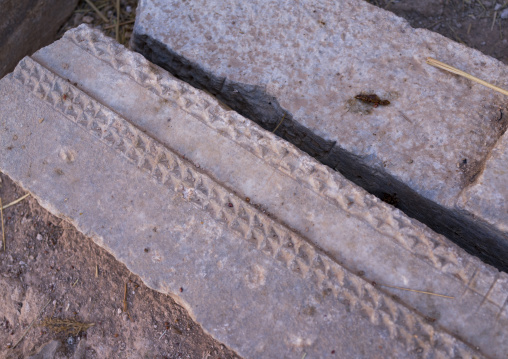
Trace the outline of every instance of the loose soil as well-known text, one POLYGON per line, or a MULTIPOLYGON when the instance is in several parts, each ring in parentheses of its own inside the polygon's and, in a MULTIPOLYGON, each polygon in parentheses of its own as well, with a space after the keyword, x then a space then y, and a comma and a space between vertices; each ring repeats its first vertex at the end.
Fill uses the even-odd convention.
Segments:
MULTIPOLYGON (((4 227, 6 239, 6 251, 0 253, 0 358, 27 358, 44 348, 47 343, 56 340, 60 348, 47 358, 99 359, 108 358, 224 358, 239 358, 236 354, 203 332, 202 328, 191 320, 187 312, 169 297, 148 288, 122 264, 67 223, 50 214, 39 205, 36 200, 30 196, 19 203, 4 210, 4 227), (48 328, 39 325, 48 318, 73 320, 79 323, 94 323, 89 329, 79 333, 69 332, 76 328, 75 322, 61 323, 48 328), (40 318, 23 338, 23 334, 44 307, 40 318), (13 347, 22 338, 18 345, 13 347)), ((21 197, 25 192, 5 175, 0 173, 0 197, 4 205, 21 197)))
MULTIPOLYGON (((0 358, 27 358, 42 350, 40 357, 60 358, 240 358, 230 350, 203 332, 199 325, 193 322, 187 313, 168 296, 151 290, 108 253, 78 232, 70 225, 48 213, 33 198, 29 197, 4 211, 6 250, 0 254, 0 358), (74 320, 48 328, 40 325, 50 319, 74 320), (94 323, 91 327, 78 333, 70 332, 77 323, 94 323), (125 284, 128 288, 125 302, 125 284), (35 320, 33 327, 28 327, 35 320)), ((426 28, 477 49, 508 64, 508 9, 504 20, 501 16, 508 8, 508 0, 489 1, 485 0, 370 0, 369 2, 406 18, 413 27, 426 28)), ((121 0, 118 16, 114 0, 91 0, 101 12, 101 16, 84 0, 79 2, 74 13, 58 34, 58 38, 67 30, 82 23, 98 28, 127 46, 131 35, 137 0, 121 0), (119 26, 114 25, 118 18, 119 26)), ((0 172, 0 196, 4 205, 24 195, 24 191, 0 172)))

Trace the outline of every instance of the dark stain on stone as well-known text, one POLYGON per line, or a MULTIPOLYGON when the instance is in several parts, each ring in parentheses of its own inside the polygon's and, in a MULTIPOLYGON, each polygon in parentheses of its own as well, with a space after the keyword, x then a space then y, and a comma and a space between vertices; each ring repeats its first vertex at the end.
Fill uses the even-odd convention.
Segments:
POLYGON ((332 290, 331 288, 327 288, 322 291, 322 296, 325 297, 326 297, 332 294, 332 290))
POLYGON ((378 95, 374 94, 366 94, 362 93, 355 96, 355 99, 359 100, 366 103, 370 104, 376 107, 379 105, 386 106, 390 104, 390 101, 386 100, 382 100, 378 95))
POLYGON ((316 313, 316 308, 313 306, 309 306, 307 307, 306 307, 302 310, 303 314, 310 316, 314 316, 316 313))

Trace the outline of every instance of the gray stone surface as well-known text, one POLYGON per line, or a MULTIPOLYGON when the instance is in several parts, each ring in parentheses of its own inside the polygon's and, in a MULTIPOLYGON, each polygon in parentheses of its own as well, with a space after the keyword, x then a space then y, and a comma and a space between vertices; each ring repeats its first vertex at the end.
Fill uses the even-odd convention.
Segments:
POLYGON ((281 139, 221 105, 214 98, 178 80, 150 62, 83 26, 66 34, 63 39, 22 61, 14 73, 0 82, 0 146, 7 155, 0 157, 0 169, 34 194, 45 208, 73 223, 118 258, 151 287, 175 297, 208 332, 246 357, 325 357, 335 350, 338 357, 470 357, 473 349, 490 357, 501 357, 507 352, 508 298, 508 277, 469 255, 429 229, 375 198, 281 139), (386 288, 381 284, 400 286, 453 296, 452 299, 386 288))
POLYGON ((0 79, 9 72, 13 70, 16 65, 24 56, 29 55, 42 47, 47 45, 53 41, 58 30, 76 7, 78 0, 0 0, 0 79))
POLYGON ((507 189, 493 168, 503 167, 503 163, 489 158, 495 147, 499 157, 506 149, 501 144, 508 122, 506 114, 500 119, 500 108, 504 108, 506 99, 496 92, 425 64, 426 57, 433 57, 456 66, 499 86, 508 88, 508 69, 498 61, 429 31, 411 28, 403 19, 360 0, 307 0, 302 2, 254 1, 240 3, 233 1, 208 1, 168 2, 157 0, 140 0, 132 46, 148 58, 196 87, 205 89, 235 110, 271 131, 284 118, 276 133, 371 192, 394 203, 405 212, 455 241, 470 252, 501 269, 508 270, 507 189), (375 108, 356 99, 359 93, 375 93, 392 104, 375 108))

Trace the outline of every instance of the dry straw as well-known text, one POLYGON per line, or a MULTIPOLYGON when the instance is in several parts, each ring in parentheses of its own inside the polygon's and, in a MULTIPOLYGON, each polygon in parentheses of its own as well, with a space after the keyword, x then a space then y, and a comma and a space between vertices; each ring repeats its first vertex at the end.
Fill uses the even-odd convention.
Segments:
POLYGON ((84 332, 91 327, 95 325, 95 323, 86 323, 73 319, 45 318, 39 325, 47 328, 57 333, 63 333, 69 335, 73 335, 77 336, 80 332, 84 332))
POLYGON ((503 94, 508 96, 508 91, 506 90, 491 84, 478 78, 458 69, 454 67, 429 57, 426 61, 428 64, 436 67, 450 72, 464 77, 503 94))
POLYGON ((435 292, 424 291, 406 288, 402 287, 379 284, 381 286, 396 289, 414 292, 419 293, 436 296, 445 298, 454 299, 454 297, 441 294, 433 293, 435 292))
POLYGON ((2 209, 5 209, 16 204, 20 202, 24 199, 28 197, 30 194, 31 193, 27 193, 27 194, 8 204, 3 206, 2 209))
POLYGON ((88 5, 93 9, 104 22, 109 22, 109 19, 95 6, 91 0, 85 0, 88 5))

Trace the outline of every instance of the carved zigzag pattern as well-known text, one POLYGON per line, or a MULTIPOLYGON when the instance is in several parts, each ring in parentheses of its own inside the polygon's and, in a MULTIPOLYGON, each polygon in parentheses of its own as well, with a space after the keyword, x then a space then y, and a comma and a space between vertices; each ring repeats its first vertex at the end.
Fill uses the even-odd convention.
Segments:
POLYGON ((251 246, 271 257, 289 270, 314 284, 318 293, 331 296, 349 310, 359 314, 381 329, 387 331, 391 338, 404 344, 408 351, 416 351, 424 357, 471 357, 471 350, 462 342, 440 330, 436 330, 423 318, 397 302, 361 278, 353 274, 322 254, 300 237, 227 190, 215 182, 191 163, 181 158, 122 118, 29 58, 24 58, 11 76, 37 97, 47 102, 77 125, 123 156, 158 183, 169 190, 180 193, 182 197, 210 215, 214 219, 236 232, 251 246))
POLYGON ((64 37, 110 65, 116 70, 128 75, 138 83, 162 98, 175 102, 179 107, 218 132, 226 136, 282 172, 314 191, 347 213, 367 223, 380 233, 392 239, 396 244, 413 253, 440 271, 451 275, 467 284, 471 278, 475 264, 459 261, 456 250, 452 250, 442 238, 434 238, 425 230, 415 230, 414 225, 409 218, 391 209, 373 196, 357 189, 340 175, 276 136, 263 130, 254 123, 231 111, 226 111, 217 106, 213 99, 207 100, 189 85, 181 82, 148 61, 140 55, 127 50, 121 45, 107 38, 99 32, 94 31, 83 25, 76 29, 66 33, 64 37))

